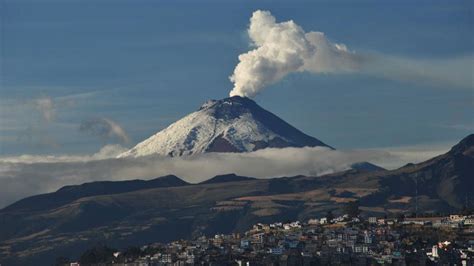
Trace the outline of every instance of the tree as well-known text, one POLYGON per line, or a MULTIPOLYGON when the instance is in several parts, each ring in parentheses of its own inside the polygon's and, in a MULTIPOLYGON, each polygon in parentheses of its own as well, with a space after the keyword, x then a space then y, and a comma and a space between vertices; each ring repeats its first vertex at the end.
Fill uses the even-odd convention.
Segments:
POLYGON ((85 251, 80 257, 79 261, 81 265, 84 264, 89 265, 87 264, 107 263, 111 263, 114 258, 115 258, 113 254, 113 253, 117 251, 106 246, 99 246, 85 251))
POLYGON ((138 247, 129 247, 124 251, 122 252, 121 257, 128 259, 133 261, 134 260, 139 258, 142 254, 142 252, 140 248, 138 247))
POLYGON ((468 206, 465 205, 461 210, 461 214, 467 216, 472 214, 473 213, 473 209, 468 207, 468 206))
POLYGON ((334 216, 331 210, 329 210, 326 214, 326 218, 328 222, 331 222, 334 218, 334 216))
POLYGON ((405 214, 402 212, 398 212, 396 217, 398 221, 403 221, 405 218, 405 214))
POLYGON ((360 214, 359 205, 359 201, 351 201, 346 204, 343 209, 344 213, 348 215, 351 218, 356 217, 360 214))
POLYGON ((56 266, 60 266, 69 265, 70 263, 70 259, 66 257, 61 256, 61 257, 56 258, 55 263, 56 266))

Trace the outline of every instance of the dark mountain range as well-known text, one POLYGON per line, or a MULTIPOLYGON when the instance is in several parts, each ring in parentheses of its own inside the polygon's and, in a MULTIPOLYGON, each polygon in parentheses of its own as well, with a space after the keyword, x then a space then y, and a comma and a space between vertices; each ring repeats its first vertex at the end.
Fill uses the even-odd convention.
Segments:
POLYGON ((192 237, 197 235, 244 231, 257 222, 269 222, 291 220, 305 220, 312 217, 322 217, 329 209, 337 214, 347 202, 359 200, 363 215, 382 215, 414 212, 416 208, 421 212, 447 212, 459 210, 467 204, 472 206, 474 199, 471 191, 474 184, 474 135, 469 135, 447 153, 418 164, 411 164, 395 170, 369 169, 364 167, 318 177, 297 176, 268 179, 256 179, 227 175, 214 178, 213 182, 189 185, 177 180, 178 185, 141 189, 124 192, 110 193, 107 189, 102 193, 79 189, 85 195, 75 199, 66 192, 86 187, 94 188, 94 183, 81 187, 59 189, 56 200, 62 204, 46 204, 39 200, 26 199, 0 210, 0 263, 7 265, 28 265, 47 264, 59 256, 75 257, 86 248, 97 243, 105 243, 110 246, 120 247, 192 237))
POLYGON ((39 211, 59 207, 78 199, 91 196, 124 193, 138 190, 165 187, 176 187, 190 184, 173 175, 168 175, 161 177, 145 181, 141 180, 111 181, 103 181, 87 183, 80 185, 76 185, 66 186, 53 193, 42 194, 26 198, 16 202, 11 205, 6 207, 3 211, 15 210, 28 211, 39 211))
POLYGON ((241 176, 240 176, 233 174, 228 174, 224 175, 219 175, 212 178, 204 181, 199 184, 211 184, 216 183, 233 182, 246 181, 251 180, 255 180, 256 178, 241 176))

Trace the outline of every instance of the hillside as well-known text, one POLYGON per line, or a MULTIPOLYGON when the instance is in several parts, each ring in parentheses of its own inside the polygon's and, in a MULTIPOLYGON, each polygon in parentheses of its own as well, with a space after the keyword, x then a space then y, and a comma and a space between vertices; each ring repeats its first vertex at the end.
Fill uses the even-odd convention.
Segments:
POLYGON ((353 169, 344 172, 317 177, 298 176, 268 179, 237 178, 231 175, 216 178, 221 181, 228 179, 232 182, 211 182, 193 185, 183 184, 178 186, 149 188, 113 194, 109 193, 86 196, 70 200, 58 206, 49 206, 41 204, 41 208, 36 208, 34 200, 23 200, 0 211, 0 262, 8 265, 31 264, 35 261, 48 262, 60 255, 75 257, 83 248, 99 242, 118 247, 184 238, 205 234, 225 233, 245 230, 254 223, 290 220, 303 220, 324 215, 329 209, 337 213, 345 203, 359 199, 364 215, 378 215, 414 212, 417 204, 419 212, 447 212, 461 208, 467 203, 472 205, 474 201, 470 192, 474 184, 474 135, 469 135, 447 153, 422 163, 409 165, 393 171, 353 169))
POLYGON ((238 182, 242 181, 255 180, 255 178, 250 177, 240 176, 233 174, 228 174, 224 175, 219 175, 204 181, 199 184, 211 184, 215 183, 234 182, 238 182))

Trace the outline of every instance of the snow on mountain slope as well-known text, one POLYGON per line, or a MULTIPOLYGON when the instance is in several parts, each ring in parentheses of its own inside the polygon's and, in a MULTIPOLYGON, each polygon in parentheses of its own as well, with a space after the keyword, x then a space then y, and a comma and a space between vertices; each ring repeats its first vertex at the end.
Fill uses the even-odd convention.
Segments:
POLYGON ((147 139, 118 157, 137 157, 155 154, 169 156, 177 156, 197 154, 207 152, 247 152, 269 147, 281 147, 328 146, 322 142, 301 132, 273 114, 262 108, 249 98, 236 96, 228 98, 208 101, 195 112, 188 115, 147 139))

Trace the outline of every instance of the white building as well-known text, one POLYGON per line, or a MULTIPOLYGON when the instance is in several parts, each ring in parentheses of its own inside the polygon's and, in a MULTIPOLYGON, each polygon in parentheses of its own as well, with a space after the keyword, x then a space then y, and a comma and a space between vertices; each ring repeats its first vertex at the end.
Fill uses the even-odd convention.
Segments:
POLYGON ((464 225, 474 225, 474 218, 470 217, 471 218, 466 218, 464 221, 464 225))
POLYGON ((456 215, 451 215, 449 216, 449 220, 452 222, 460 222, 464 220, 464 216, 459 215, 455 214, 456 215))
POLYGON ((435 244, 432 248, 432 257, 437 258, 439 257, 438 250, 438 246, 436 245, 435 244))

